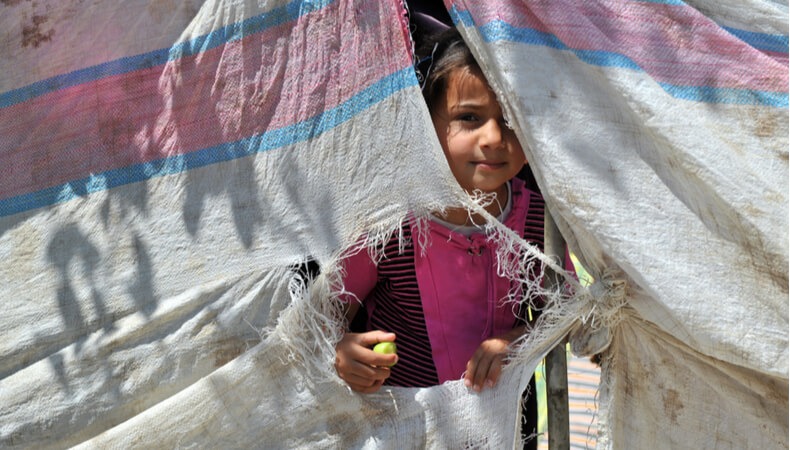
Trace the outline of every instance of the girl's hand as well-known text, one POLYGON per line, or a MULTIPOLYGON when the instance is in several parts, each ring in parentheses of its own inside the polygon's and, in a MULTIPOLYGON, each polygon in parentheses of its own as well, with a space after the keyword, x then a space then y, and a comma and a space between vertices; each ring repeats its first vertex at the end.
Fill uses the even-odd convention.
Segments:
POLYGON ((391 342, 395 340, 395 334, 381 331, 372 331, 364 333, 346 333, 336 347, 336 358, 335 367, 338 374, 354 391, 362 393, 372 393, 378 391, 390 373, 389 367, 397 361, 397 354, 382 354, 371 351, 371 347, 380 342, 391 342))
POLYGON ((477 392, 481 392, 486 387, 492 388, 497 382, 504 364, 504 360, 507 355, 510 343, 519 337, 524 333, 526 327, 520 326, 501 336, 490 338, 482 342, 471 359, 468 361, 464 379, 465 385, 473 389, 477 392))

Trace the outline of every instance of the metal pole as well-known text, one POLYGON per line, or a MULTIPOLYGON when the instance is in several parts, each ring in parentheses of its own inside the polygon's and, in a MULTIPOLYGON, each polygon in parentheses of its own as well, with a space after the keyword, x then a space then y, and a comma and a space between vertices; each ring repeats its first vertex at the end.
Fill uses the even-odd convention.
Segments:
MULTIPOLYGON (((548 446, 550 450, 566 450, 570 448, 567 361, 566 346, 564 342, 552 350, 545 359, 548 422, 548 446)), ((545 254, 560 261, 564 267, 566 245, 555 222, 546 207, 544 226, 544 242, 545 254)), ((555 288, 562 283, 561 277, 552 270, 547 269, 546 274, 550 287, 555 288)))

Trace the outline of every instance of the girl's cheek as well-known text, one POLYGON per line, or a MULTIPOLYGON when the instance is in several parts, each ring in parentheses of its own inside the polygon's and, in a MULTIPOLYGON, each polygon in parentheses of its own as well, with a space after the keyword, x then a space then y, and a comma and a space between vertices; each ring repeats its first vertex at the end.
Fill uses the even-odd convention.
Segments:
POLYGON ((520 143, 517 138, 514 135, 513 137, 508 139, 511 150, 512 149, 515 151, 519 151, 523 153, 523 149, 520 143))

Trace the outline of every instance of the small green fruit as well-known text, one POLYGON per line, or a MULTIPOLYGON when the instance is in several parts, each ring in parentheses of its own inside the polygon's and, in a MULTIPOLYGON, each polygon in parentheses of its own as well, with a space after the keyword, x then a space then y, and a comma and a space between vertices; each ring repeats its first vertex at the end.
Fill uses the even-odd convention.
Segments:
MULTIPOLYGON (((374 352, 382 354, 395 354, 397 351, 396 343, 392 342, 380 342, 374 346, 373 349, 374 352)), ((391 367, 394 363, 390 365, 391 367)))

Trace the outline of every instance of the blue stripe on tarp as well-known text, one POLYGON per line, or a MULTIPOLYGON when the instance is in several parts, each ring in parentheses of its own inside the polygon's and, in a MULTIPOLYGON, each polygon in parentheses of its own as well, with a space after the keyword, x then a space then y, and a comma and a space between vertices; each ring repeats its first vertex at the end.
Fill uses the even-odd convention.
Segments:
MULTIPOLYGON (((788 35, 764 33, 744 30, 732 27, 724 26, 721 27, 751 46, 759 50, 788 54, 788 35)), ((631 0, 643 3, 648 3, 663 4, 673 6, 681 6, 693 8, 681 0, 631 0)))
POLYGON ((788 107, 788 94, 784 93, 756 90, 725 88, 719 88, 704 86, 680 86, 667 83, 658 83, 662 88, 671 95, 676 98, 687 100, 709 103, 759 105, 786 108, 788 107))
POLYGON ((54 91, 94 81, 103 78, 158 66, 183 57, 197 54, 243 38, 296 19, 306 14, 325 7, 335 0, 316 0, 312 2, 301 0, 293 0, 287 4, 262 14, 237 23, 231 24, 202 36, 177 44, 170 48, 160 49, 142 54, 122 58, 39 81, 23 87, 0 94, 0 108, 5 108, 54 91))
MULTIPOLYGON (((500 20, 490 22, 478 27, 468 11, 460 11, 453 7, 449 12, 456 24, 461 24, 468 27, 477 27, 483 39, 487 42, 508 41, 553 48, 574 53, 581 60, 589 64, 599 66, 621 68, 645 72, 638 64, 627 56, 614 52, 599 50, 579 50, 568 47, 555 35, 529 28, 519 28, 500 20)), ((788 94, 784 92, 777 92, 731 88, 722 88, 707 86, 688 86, 665 83, 658 83, 666 92, 679 99, 709 103, 718 103, 759 105, 783 108, 788 108, 788 94)))
POLYGON ((184 154, 110 170, 41 190, 0 200, 0 217, 7 216, 34 209, 65 202, 97 192, 150 179, 179 173, 213 164, 224 162, 283 147, 312 139, 336 127, 399 91, 418 84, 413 68, 409 66, 378 81, 334 108, 323 112, 307 120, 278 129, 267 131, 261 134, 184 154))
POLYGON ((729 27, 722 27, 726 30, 754 48, 760 50, 787 54, 789 42, 787 35, 760 33, 729 27))
POLYGON ((582 60, 593 65, 624 68, 635 70, 642 70, 639 65, 627 56, 609 51, 589 50, 579 50, 568 47, 555 35, 529 28, 517 28, 500 20, 483 25, 479 29, 484 40, 491 42, 502 40, 549 47, 573 52, 582 60))

